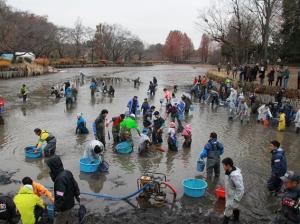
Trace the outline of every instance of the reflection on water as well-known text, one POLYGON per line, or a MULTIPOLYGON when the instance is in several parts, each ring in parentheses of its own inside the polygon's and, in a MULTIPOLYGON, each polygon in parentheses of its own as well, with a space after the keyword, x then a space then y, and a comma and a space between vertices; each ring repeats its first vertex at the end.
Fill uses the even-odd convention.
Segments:
MULTIPOLYGON (((186 116, 184 125, 188 123, 192 124, 193 141, 190 149, 182 149, 183 137, 178 135, 180 148, 178 152, 168 152, 164 153, 154 150, 147 154, 139 156, 136 149, 131 155, 120 155, 113 152, 113 142, 107 138, 108 146, 103 158, 110 164, 110 171, 106 174, 99 173, 90 175, 79 172, 79 160, 83 152, 84 144, 89 140, 93 140, 92 124, 102 109, 109 109, 109 117, 113 117, 125 112, 128 100, 135 95, 139 96, 140 104, 147 95, 148 84, 153 76, 157 76, 159 85, 155 96, 149 98, 150 104, 156 106, 158 110, 164 113, 164 106, 160 107, 159 100, 163 97, 162 88, 176 82, 178 89, 177 96, 187 91, 184 87, 190 84, 194 77, 204 73, 206 69, 198 68, 194 69, 190 66, 156 66, 144 68, 101 68, 81 69, 87 76, 108 74, 114 76, 133 79, 140 76, 142 82, 138 89, 133 87, 133 82, 121 81, 114 82, 115 98, 110 97, 100 94, 91 97, 89 86, 89 80, 78 88, 78 100, 72 109, 66 110, 65 99, 48 98, 46 89, 54 83, 71 80, 74 75, 79 75, 79 69, 70 69, 63 73, 26 79, 26 83, 32 91, 30 102, 23 105, 19 100, 12 97, 11 106, 5 117, 6 126, 0 126, 0 147, 1 155, 0 160, 3 169, 20 168, 17 179, 27 175, 37 179, 47 185, 52 185, 43 159, 32 161, 24 160, 23 147, 35 144, 37 140, 33 133, 34 128, 39 127, 53 133, 57 139, 57 154, 61 155, 65 168, 71 170, 78 181, 82 192, 91 192, 121 195, 125 195, 136 190, 136 180, 144 171, 154 171, 166 173, 169 181, 177 188, 179 202, 188 206, 198 206, 204 208, 213 208, 220 213, 225 203, 215 200, 214 190, 219 181, 209 182, 209 186, 207 196, 201 199, 193 199, 183 196, 181 181, 186 178, 202 177, 205 173, 198 173, 196 169, 196 162, 203 147, 207 141, 210 132, 214 131, 218 133, 218 137, 225 147, 225 155, 233 158, 237 166, 242 169, 245 181, 246 193, 242 203, 243 213, 256 218, 267 217, 273 212, 274 206, 278 203, 266 192, 265 183, 270 173, 270 155, 268 148, 270 140, 277 139, 282 143, 287 155, 290 170, 300 170, 299 155, 300 138, 290 131, 284 132, 278 132, 272 129, 266 129, 261 125, 256 123, 254 117, 252 123, 241 125, 239 121, 228 122, 226 108, 222 107, 213 109, 207 104, 195 102, 195 109, 192 116, 186 116), (76 121, 77 112, 82 112, 87 120, 87 127, 91 133, 81 136, 75 135, 76 121)), ((0 81, 0 91, 14 96, 25 79, 0 81)), ((90 204, 96 208, 110 206, 114 209, 127 204, 107 201, 102 203, 89 199, 90 204)), ((165 129, 163 147, 167 147, 167 134, 165 129)), ((132 138, 139 139, 135 131, 132 138)), ((140 127, 143 124, 139 118, 140 127)))

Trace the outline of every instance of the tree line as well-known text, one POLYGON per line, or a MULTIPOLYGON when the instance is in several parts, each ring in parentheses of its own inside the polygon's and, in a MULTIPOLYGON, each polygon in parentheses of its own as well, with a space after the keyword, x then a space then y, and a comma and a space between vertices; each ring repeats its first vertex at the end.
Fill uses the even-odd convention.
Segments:
POLYGON ((220 0, 210 7, 200 11, 197 23, 197 27, 210 37, 210 41, 218 42, 221 49, 221 56, 227 60, 237 64, 256 62, 267 63, 275 63, 279 57, 286 63, 300 63, 300 0, 220 0))
POLYGON ((112 61, 124 60, 129 61, 134 60, 135 55, 139 61, 142 57, 144 49, 144 44, 138 37, 119 25, 113 25, 102 23, 98 24, 95 29, 83 25, 81 19, 77 19, 73 28, 61 27, 49 22, 46 16, 41 16, 28 12, 17 10, 7 5, 4 0, 0 0, 0 53, 33 52, 37 57, 60 58, 87 58, 93 62, 97 59, 112 61))

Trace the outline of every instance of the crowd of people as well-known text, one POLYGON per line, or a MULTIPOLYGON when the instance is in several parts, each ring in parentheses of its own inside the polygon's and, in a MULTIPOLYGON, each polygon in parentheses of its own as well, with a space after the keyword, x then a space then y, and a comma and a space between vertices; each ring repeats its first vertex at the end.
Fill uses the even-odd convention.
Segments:
POLYGON ((233 81, 228 76, 223 83, 217 84, 215 83, 204 75, 204 76, 195 77, 191 93, 194 97, 198 98, 200 102, 210 103, 212 107, 228 105, 228 119, 232 121, 239 117, 241 124, 245 122, 249 123, 251 114, 257 114, 257 121, 263 123, 267 128, 269 125, 274 127, 277 126, 278 131, 285 131, 286 127, 290 127, 294 122, 296 134, 300 133, 300 107, 296 108, 292 106, 291 100, 286 99, 284 101, 285 89, 281 89, 277 91, 274 97, 274 102, 272 101, 266 103, 258 101, 256 93, 245 93, 242 87, 238 87, 237 90, 233 81))
MULTIPOLYGON (((228 117, 231 122, 237 117, 243 122, 249 123, 251 113, 257 113, 257 120, 265 125, 271 119, 277 122, 278 130, 282 131, 294 121, 296 125, 296 133, 300 132, 300 107, 296 114, 289 101, 283 101, 284 92, 280 89, 275 98, 276 102, 259 105, 254 93, 247 97, 242 89, 235 89, 234 83, 228 77, 223 83, 217 84, 205 76, 195 77, 191 92, 182 94, 180 98, 176 98, 177 85, 173 87, 173 91, 167 88, 162 89, 164 93, 161 105, 165 102, 165 108, 164 113, 157 110, 155 105, 151 105, 146 97, 140 105, 138 96, 134 96, 127 102, 127 111, 108 119, 109 110, 103 109, 92 124, 95 139, 86 143, 83 158, 87 158, 92 163, 103 158, 107 145, 106 140, 107 129, 110 125, 114 143, 116 145, 122 142, 130 142, 133 148, 134 142, 131 131, 135 129, 139 136, 138 147, 138 153, 144 153, 150 150, 165 151, 162 147, 164 130, 168 125, 167 138, 168 150, 176 152, 181 148, 190 148, 192 141, 192 124, 184 124, 184 117, 193 112, 192 96, 198 98, 200 102, 211 103, 212 107, 228 105, 228 117), (178 140, 179 135, 184 139, 183 145, 179 147, 178 140), (139 127, 138 116, 142 119, 142 128, 139 127)), ((63 164, 59 156, 55 156, 57 139, 53 134, 37 127, 33 132, 39 137, 35 150, 42 149, 46 164, 49 168, 49 174, 54 183, 53 195, 42 185, 34 181, 29 177, 24 177, 22 181, 23 186, 13 198, 8 196, 0 196, 0 219, 13 223, 17 223, 20 218, 24 224, 31 224, 38 223, 47 207, 40 196, 45 196, 54 204, 55 216, 54 223, 60 224, 73 222, 72 210, 75 204, 75 200, 80 204, 80 192, 79 187, 71 172, 64 169, 63 164)), ((298 224, 300 220, 300 178, 294 171, 288 171, 288 163, 285 154, 278 141, 274 140, 270 142, 271 164, 271 176, 266 182, 267 188, 273 196, 282 196, 281 209, 273 220, 273 224, 293 223, 298 224)), ((199 156, 202 160, 206 159, 206 173, 207 179, 216 180, 220 178, 222 163, 225 176, 225 183, 226 201, 223 224, 228 224, 232 217, 235 222, 239 222, 240 212, 240 206, 244 193, 244 186, 242 172, 234 163, 232 159, 227 157, 221 160, 224 150, 223 144, 218 141, 217 133, 211 132, 207 143, 199 156)), ((108 91, 104 81, 100 86, 94 78, 90 82, 91 97, 98 91, 114 95, 114 90, 111 85, 108 91)), ((77 89, 68 82, 63 86, 65 101, 75 102, 78 93, 77 89)), ((75 134, 88 134, 89 132, 83 113, 78 113, 75 134)), ((158 86, 157 80, 154 76, 147 91, 149 95, 154 95, 158 86)), ((28 87, 22 85, 24 95, 28 91, 28 87)), ((84 81, 84 74, 80 74, 80 80, 84 81)))
MULTIPOLYGON (((289 67, 285 66, 281 63, 279 63, 275 66, 273 66, 268 70, 266 65, 264 64, 246 65, 237 66, 236 64, 232 66, 230 62, 228 62, 225 69, 228 77, 232 76, 233 79, 235 79, 239 76, 239 80, 241 83, 248 82, 252 82, 259 81, 259 85, 264 85, 266 79, 269 86, 277 86, 286 89, 289 87, 289 81, 291 77, 291 73, 289 67)), ((300 69, 297 75, 297 89, 300 89, 300 69)), ((218 71, 221 72, 221 64, 218 64, 218 71)))

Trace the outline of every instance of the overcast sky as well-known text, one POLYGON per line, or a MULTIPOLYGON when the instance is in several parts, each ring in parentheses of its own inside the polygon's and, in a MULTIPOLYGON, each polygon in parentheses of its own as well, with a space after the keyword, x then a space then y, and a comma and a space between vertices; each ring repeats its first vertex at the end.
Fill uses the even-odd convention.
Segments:
POLYGON ((176 29, 187 33, 191 38, 196 48, 198 48, 202 34, 196 29, 194 24, 197 18, 198 10, 208 6, 210 0, 7 0, 8 4, 16 8, 29 11, 41 15, 47 15, 50 21, 58 25, 72 27, 76 19, 80 17, 85 25, 95 28, 96 24, 103 22, 111 24, 117 23, 121 25, 140 37, 146 44, 160 43, 164 42, 170 30, 176 29))

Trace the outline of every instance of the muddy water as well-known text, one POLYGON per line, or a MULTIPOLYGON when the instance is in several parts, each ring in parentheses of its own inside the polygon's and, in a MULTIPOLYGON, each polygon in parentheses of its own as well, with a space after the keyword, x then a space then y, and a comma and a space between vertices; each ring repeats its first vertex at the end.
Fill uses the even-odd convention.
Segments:
MULTIPOLYGON (((273 212, 277 208, 278 200, 271 197, 264 187, 270 171, 270 154, 268 150, 269 141, 275 139, 281 141, 286 153, 290 170, 300 171, 299 154, 300 137, 295 135, 293 129, 280 133, 272 129, 266 129, 255 122, 254 117, 249 125, 242 125, 237 121, 230 124, 227 120, 227 113, 226 108, 211 109, 208 105, 195 102, 195 110, 192 116, 186 117, 185 123, 191 123, 193 127, 193 141, 191 149, 180 149, 178 153, 170 152, 154 152, 145 156, 139 156, 136 151, 129 155, 118 155, 112 151, 112 140, 107 139, 108 145, 104 158, 110 165, 110 172, 106 174, 87 175, 79 172, 79 160, 83 152, 83 147, 86 141, 93 139, 92 128, 91 124, 103 108, 109 109, 109 118, 125 112, 128 99, 135 95, 139 96, 140 104, 147 95, 148 82, 156 75, 159 85, 156 96, 149 101, 160 108, 159 100, 162 96, 162 89, 166 86, 172 86, 176 83, 179 87, 178 97, 185 90, 185 86, 191 83, 194 76, 205 73, 206 68, 187 66, 171 66, 168 65, 138 68, 112 68, 82 69, 88 76, 103 77, 122 77, 124 81, 113 84, 116 90, 115 98, 99 95, 91 99, 88 83, 79 88, 78 101, 74 109, 66 110, 64 99, 56 100, 48 96, 48 90, 52 84, 72 79, 79 74, 80 69, 69 69, 56 74, 25 79, 21 79, 0 81, 0 92, 7 100, 7 110, 5 116, 5 125, 0 127, 0 156, 1 170, 15 172, 13 179, 20 179, 27 175, 48 186, 53 186, 43 160, 29 160, 24 157, 23 148, 36 143, 37 139, 33 132, 34 128, 39 127, 52 132, 57 138, 57 154, 61 156, 65 167, 72 171, 79 184, 81 191, 119 195, 125 195, 136 190, 136 179, 145 171, 164 172, 178 191, 177 202, 168 206, 180 210, 199 211, 199 215, 213 211, 221 214, 224 207, 224 202, 216 201, 214 194, 215 183, 209 183, 208 192, 204 198, 198 199, 192 199, 184 196, 181 181, 186 178, 192 178, 202 176, 196 170, 196 162, 202 148, 207 141, 210 132, 216 131, 220 141, 225 145, 225 155, 233 158, 237 166, 241 168, 244 176, 246 192, 242 205, 244 223, 268 223, 273 212), (90 134, 86 136, 75 136, 76 116, 77 112, 82 112, 87 121, 90 134), (16 96, 20 86, 24 81, 32 91, 28 102, 24 104, 16 96), (140 77, 142 82, 139 88, 134 88, 133 83, 127 80, 140 77)), ((131 200, 131 205, 124 202, 113 202, 84 196, 83 200, 90 211, 123 213, 134 206, 139 206, 135 199, 131 200)), ((7 185, 0 185, 1 192, 15 192, 20 186, 12 183, 7 185)), ((179 135, 179 146, 183 140, 179 135)), ((166 129, 164 144, 166 148, 166 129)), ((135 132, 133 138, 138 139, 135 132)), ((164 107, 160 109, 164 113, 164 107)))

